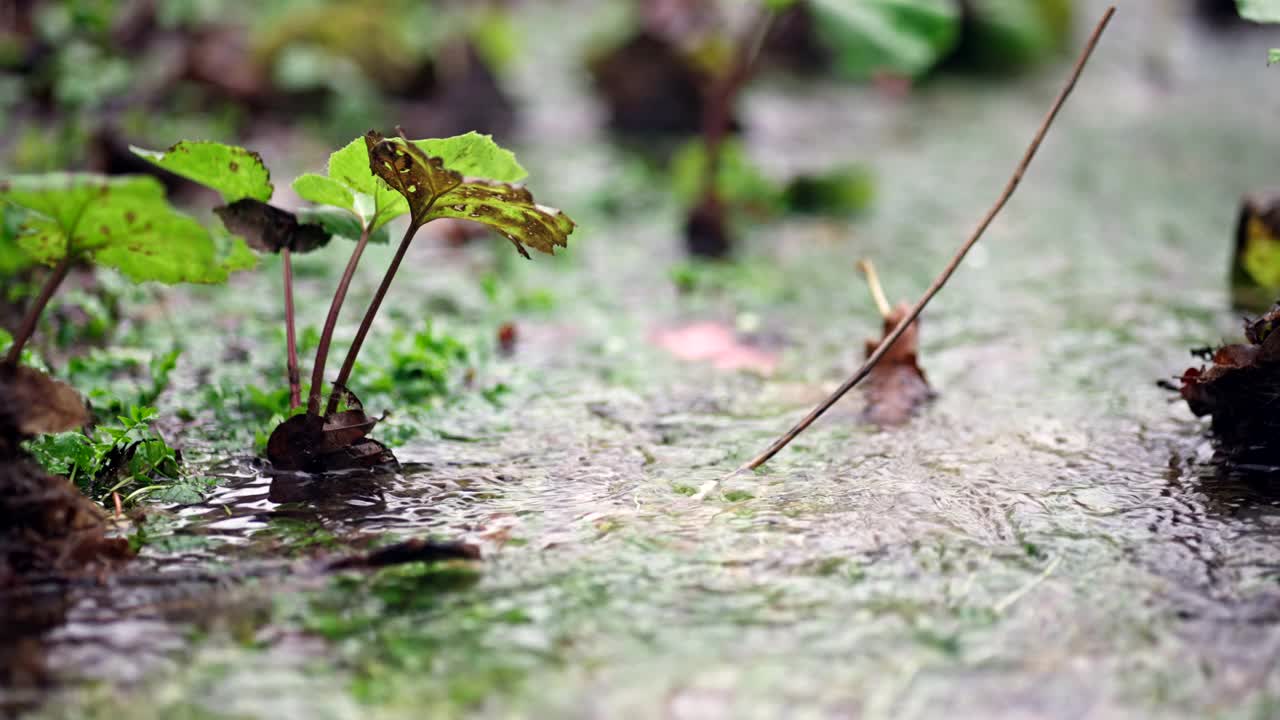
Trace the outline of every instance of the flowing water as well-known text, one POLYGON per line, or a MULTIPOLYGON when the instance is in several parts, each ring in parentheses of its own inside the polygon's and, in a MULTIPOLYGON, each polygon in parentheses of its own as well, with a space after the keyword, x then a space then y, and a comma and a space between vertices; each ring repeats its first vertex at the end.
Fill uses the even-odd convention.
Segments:
MULTIPOLYGON (((1280 712, 1280 510, 1262 480, 1217 470, 1201 423, 1156 383, 1193 363, 1186 350, 1237 334, 1224 283, 1240 196, 1274 180, 1280 70, 1265 68, 1268 32, 1222 33, 1162 15, 1157 3, 1126 3, 1014 200, 923 318, 921 361, 940 397, 906 427, 881 432, 858 423, 860 400, 852 395, 758 473, 715 483, 795 421, 855 366, 880 323, 853 263, 874 257, 892 299, 914 299, 995 197, 1057 89, 1066 65, 1002 81, 945 76, 897 102, 848 85, 763 83, 745 103, 750 153, 776 172, 865 162, 878 176, 874 210, 851 221, 794 220, 749 226, 739 266, 706 272, 713 287, 678 293, 669 272, 680 259, 677 210, 632 172, 636 164, 596 130, 577 75, 565 70, 578 44, 544 47, 527 69, 526 160, 538 190, 584 221, 567 254, 516 266, 503 282, 553 294, 549 309, 519 314, 520 348, 485 370, 511 387, 498 406, 480 400, 447 406, 432 416, 432 437, 397 448, 403 471, 320 482, 267 477, 249 460, 213 461, 224 482, 204 504, 176 509, 177 532, 145 550, 137 566, 174 574, 192 602, 124 581, 111 594, 119 607, 87 592, 48 639, 49 664, 77 680, 41 710, 50 716, 223 717, 915 718, 1271 717, 1280 712), (361 578, 225 580, 240 562, 279 562, 280 547, 426 535, 472 540, 486 555, 475 571, 404 569, 361 578), (746 339, 781 359, 769 378, 677 361, 652 342, 656 329, 704 319, 751 330, 746 339), (611 188, 619 214, 600 211, 611 188)), ((413 317, 449 298, 472 320, 488 311, 462 256, 423 244, 389 300, 413 317)), ((265 273, 208 314, 257 313, 274 280, 265 273)), ((377 249, 357 290, 366 297, 388 252, 377 249)), ((303 281, 320 306, 329 275, 303 281)))

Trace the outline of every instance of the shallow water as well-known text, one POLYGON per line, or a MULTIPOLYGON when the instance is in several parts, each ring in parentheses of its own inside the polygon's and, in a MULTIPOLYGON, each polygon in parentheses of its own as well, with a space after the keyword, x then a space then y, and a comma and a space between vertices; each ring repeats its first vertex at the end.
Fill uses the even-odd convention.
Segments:
MULTIPOLYGON (((1160 30, 1153 6, 1126 3, 1016 197, 923 320, 921 359, 940 398, 907 427, 883 433, 859 425, 857 398, 844 402, 756 475, 710 486, 784 430, 851 370, 880 323, 853 265, 862 256, 875 258, 893 299, 914 299, 998 192, 1061 80, 1065 66, 1004 82, 942 78, 897 104, 847 86, 764 84, 747 102, 750 152, 771 168, 820 168, 833 161, 869 163, 879 180, 871 215, 847 222, 796 221, 752 227, 742 263, 751 284, 680 296, 668 276, 679 255, 675 210, 650 190, 621 218, 595 211, 599 188, 625 184, 629 159, 604 144, 589 113, 570 113, 582 89, 545 67, 568 62, 576 44, 542 48, 524 159, 541 191, 584 221, 567 255, 516 267, 506 281, 555 293, 553 309, 519 315, 520 350, 485 370, 513 388, 498 407, 478 401, 444 407, 432 419, 437 438, 397 448, 403 471, 320 484, 264 476, 247 460, 211 464, 226 481, 203 505, 174 510, 180 526, 169 543, 147 547, 140 565, 181 576, 192 602, 142 586, 85 595, 51 639, 51 665, 88 680, 44 707, 48 715, 218 716, 749 717, 1269 717, 1280 709, 1280 605, 1277 501, 1253 482, 1218 472, 1201 423, 1154 383, 1188 366, 1187 348, 1233 336, 1224 275, 1240 194, 1269 185, 1278 153, 1276 71, 1265 69, 1268 32, 1220 35, 1188 24, 1160 30), (485 549, 477 576, 409 570, 329 582, 280 577, 232 583, 211 574, 312 540, 322 548, 373 535, 464 537, 485 549), (656 328, 698 319, 758 325, 757 341, 782 353, 772 378, 725 372, 668 358, 649 338, 656 328)), ((398 279, 394 299, 412 316, 432 298, 452 297, 466 318, 488 317, 458 255, 421 246, 410 261, 428 270, 398 279)), ((275 287, 265 274, 211 312, 233 315, 275 287)), ((387 251, 375 250, 359 283, 366 298, 387 251)), ((302 284, 321 298, 324 276, 302 284)))

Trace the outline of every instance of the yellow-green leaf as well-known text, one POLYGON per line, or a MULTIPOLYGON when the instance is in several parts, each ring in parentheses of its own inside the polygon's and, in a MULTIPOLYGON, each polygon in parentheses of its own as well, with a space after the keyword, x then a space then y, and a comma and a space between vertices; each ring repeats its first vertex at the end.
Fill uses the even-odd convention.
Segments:
POLYGON ((558 209, 537 204, 526 188, 507 184, 467 181, 440 196, 429 213, 429 218, 446 217, 469 220, 487 225, 512 242, 521 255, 529 257, 526 247, 553 255, 556 247, 567 247, 567 239, 576 227, 574 221, 558 209))
POLYGON ((273 190, 269 172, 258 154, 241 147, 206 141, 182 141, 162 152, 130 147, 135 154, 164 169, 218 191, 228 204, 247 198, 265 202, 272 196, 273 190))
POLYGON ((199 223, 168 206, 161 183, 148 176, 107 176, 78 173, 53 173, 42 175, 15 176, 0 180, 0 200, 28 210, 16 242, 37 261, 52 265, 70 253, 116 268, 135 281, 188 282, 223 282, 231 269, 223 264, 212 237, 199 223))

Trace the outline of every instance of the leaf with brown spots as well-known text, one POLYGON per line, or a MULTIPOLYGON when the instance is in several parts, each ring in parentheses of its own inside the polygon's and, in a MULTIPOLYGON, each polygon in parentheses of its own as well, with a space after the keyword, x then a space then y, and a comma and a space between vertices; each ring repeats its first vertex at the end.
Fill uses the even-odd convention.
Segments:
POLYGON ((10 176, 0 183, 0 201, 28 209, 17 239, 19 246, 40 263, 53 265, 69 254, 116 268, 135 281, 216 283, 225 281, 231 270, 245 267, 237 250, 244 247, 240 240, 224 251, 218 247, 207 231, 194 220, 173 209, 166 200, 162 184, 148 176, 107 176, 79 173, 10 176))
POLYGON ((375 131, 370 131, 365 138, 372 173, 405 198, 408 203, 411 222, 419 227, 430 219, 429 214, 439 197, 462 183, 462 175, 444 168, 443 159, 430 157, 416 145, 403 139, 387 139, 375 131))
POLYGON ((231 204, 243 199, 252 199, 265 202, 271 198, 273 191, 269 172, 258 154, 245 148, 208 141, 181 141, 162 153, 131 146, 133 153, 157 166, 210 188, 220 193, 225 203, 231 204))
POLYGON ((440 197, 431 212, 432 217, 445 217, 474 221, 488 226, 512 242, 522 256, 529 257, 526 247, 552 255, 557 247, 567 247, 568 236, 575 230, 576 223, 560 210, 537 204, 529 191, 523 187, 502 183, 468 180, 440 197))
POLYGON ((460 174, 449 169, 442 158, 429 156, 423 149, 422 141, 409 142, 402 138, 385 139, 374 131, 365 136, 369 149, 371 170, 388 185, 402 194, 409 204, 412 221, 419 226, 434 219, 445 217, 471 221, 487 225, 511 241, 523 256, 529 257, 526 247, 552 255, 556 247, 566 247, 568 238, 576 224, 566 215, 557 209, 537 204, 529 191, 524 187, 480 179, 464 179, 460 174))

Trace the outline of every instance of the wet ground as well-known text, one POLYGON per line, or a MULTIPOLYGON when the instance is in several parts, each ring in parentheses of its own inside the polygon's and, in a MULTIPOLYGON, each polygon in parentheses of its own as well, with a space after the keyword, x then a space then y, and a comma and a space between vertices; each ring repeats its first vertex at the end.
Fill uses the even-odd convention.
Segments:
MULTIPOLYGON (((924 317, 921 361, 941 397, 907 427, 885 433, 858 424, 859 400, 849 398, 758 473, 696 494, 766 445, 848 374, 880 323, 853 263, 874 257, 893 299, 914 299, 998 193, 1061 81, 1065 65, 1005 81, 944 76, 899 103, 845 85, 764 83, 746 102, 751 154, 778 171, 863 161, 878 175, 872 213, 849 221, 792 221, 751 226, 738 265, 688 270, 703 280, 694 292, 677 292, 670 269, 681 262, 677 210, 598 131, 575 74, 560 71, 581 39, 542 49, 526 71, 531 105, 522 157, 540 194, 582 221, 566 255, 497 265, 502 291, 486 297, 475 275, 493 270, 498 244, 459 252, 420 242, 388 300, 411 328, 429 314, 477 337, 514 318, 522 335, 514 357, 485 357, 478 382, 510 387, 497 403, 466 397, 426 415, 425 434, 396 449, 403 472, 321 482, 266 477, 251 460, 230 458, 206 428, 187 431, 188 453, 225 481, 204 504, 180 508, 138 564, 182 580, 164 591, 124 580, 108 597, 89 592, 49 637, 49 664, 76 681, 40 711, 49 717, 578 717, 582 718, 1271 717, 1280 711, 1280 509, 1261 481, 1218 472, 1201 423, 1155 384, 1191 363, 1186 350, 1237 334, 1224 280, 1239 197, 1274 181, 1280 70, 1264 66, 1270 33, 1221 34, 1155 15, 1157 3, 1127 3, 1007 211, 924 317), (360 543, 361 536, 468 538, 486 553, 475 570, 411 568, 331 581, 281 573, 235 582, 215 574, 360 543), (677 361, 652 343, 655 330, 702 319, 751 330, 743 338, 781 356, 769 378, 677 361)), ((193 293, 195 319, 173 330, 198 346, 203 330, 269 336, 262 297, 279 292, 273 273, 236 280, 240 293, 193 293)), ((315 259, 303 267, 304 319, 318 324, 334 269, 315 259)), ((368 254, 353 308, 369 296, 389 251, 368 254)), ((201 353, 187 351, 183 394, 201 379, 201 353)))

